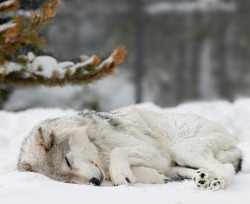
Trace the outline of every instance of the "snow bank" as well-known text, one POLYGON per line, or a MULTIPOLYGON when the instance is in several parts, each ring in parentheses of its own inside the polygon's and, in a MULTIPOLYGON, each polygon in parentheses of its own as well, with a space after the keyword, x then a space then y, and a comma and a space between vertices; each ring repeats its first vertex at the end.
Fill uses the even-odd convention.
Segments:
POLYGON ((194 103, 183 104, 175 108, 171 108, 163 109, 153 104, 149 103, 139 104, 138 107, 157 111, 174 111, 198 114, 215 121, 219 122, 224 126, 239 139, 239 146, 244 152, 245 161, 243 164, 243 171, 236 176, 232 185, 227 190, 215 192, 197 190, 192 181, 175 182, 162 185, 147 185, 137 184, 134 186, 125 186, 113 187, 110 183, 106 183, 101 187, 61 183, 51 180, 45 176, 29 172, 17 172, 16 167, 20 146, 23 139, 34 125, 42 119, 75 114, 76 110, 48 109, 32 109, 16 113, 4 111, 0 111, 0 158, 1 162, 0 167, 0 204, 12 203, 25 204, 48 204, 56 203, 65 204, 72 203, 76 204, 80 203, 93 204, 97 203, 122 204, 134 203, 153 204, 151 203, 164 204, 201 204, 222 203, 233 204, 238 203, 245 204, 249 203, 248 195, 250 191, 250 138, 249 134, 250 130, 250 99, 242 99, 232 103, 225 102, 225 101, 194 103))

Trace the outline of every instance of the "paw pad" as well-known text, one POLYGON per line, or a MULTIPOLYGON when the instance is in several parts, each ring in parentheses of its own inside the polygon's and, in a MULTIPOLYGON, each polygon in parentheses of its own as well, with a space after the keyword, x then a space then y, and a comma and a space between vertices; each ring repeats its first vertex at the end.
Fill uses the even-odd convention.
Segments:
POLYGON ((208 179, 208 173, 203 170, 204 169, 201 169, 197 170, 197 171, 193 177, 193 181, 196 183, 197 187, 204 189, 205 189, 209 186, 210 182, 208 179))
POLYGON ((209 188, 210 189, 214 191, 215 191, 219 190, 224 189, 225 185, 225 183, 223 179, 218 179, 216 178, 210 183, 209 188))
POLYGON ((193 177, 193 180, 198 188, 202 189, 206 189, 215 191, 224 189, 225 187, 225 182, 224 178, 217 178, 212 175, 211 175, 203 169, 198 169, 200 170, 197 170, 193 177))

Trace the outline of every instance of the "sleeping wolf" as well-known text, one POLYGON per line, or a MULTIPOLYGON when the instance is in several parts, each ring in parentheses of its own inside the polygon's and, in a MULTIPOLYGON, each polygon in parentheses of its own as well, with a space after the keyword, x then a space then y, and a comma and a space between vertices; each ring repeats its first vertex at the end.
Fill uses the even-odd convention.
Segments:
POLYGON ((127 185, 136 183, 155 184, 166 183, 171 180, 192 179, 198 188, 216 190, 225 189, 230 185, 235 173, 241 170, 242 153, 236 146, 236 140, 223 128, 217 124, 197 116, 171 113, 157 113, 130 106, 108 113, 91 111, 72 116, 45 120, 34 127, 22 144, 18 167, 19 171, 29 171, 41 173, 55 180, 71 183, 100 185, 105 180, 111 180, 114 185, 127 185))

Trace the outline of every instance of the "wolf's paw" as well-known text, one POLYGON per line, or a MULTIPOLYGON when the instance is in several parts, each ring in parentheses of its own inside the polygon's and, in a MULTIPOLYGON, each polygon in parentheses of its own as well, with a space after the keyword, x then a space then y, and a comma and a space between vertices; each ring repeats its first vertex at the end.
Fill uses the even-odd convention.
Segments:
POLYGON ((221 190, 225 188, 225 182, 223 178, 218 179, 216 178, 212 181, 211 182, 209 186, 209 189, 214 191, 221 190))
POLYGON ((167 177, 162 173, 157 171, 157 170, 152 169, 152 170, 151 174, 147 176, 144 183, 153 184, 165 184, 171 181, 171 178, 167 177))
POLYGON ((193 180, 198 188, 202 189, 206 189, 208 188, 210 184, 209 175, 204 169, 198 169, 194 175, 193 176, 193 180))
POLYGON ((201 189, 213 190, 214 191, 221 190, 225 189, 225 179, 223 178, 216 178, 212 173, 208 173, 206 170, 202 169, 198 169, 193 177, 193 181, 195 182, 197 187, 201 189))
POLYGON ((134 184, 136 180, 130 169, 122 169, 124 170, 117 168, 110 168, 110 173, 111 181, 113 182, 114 186, 125 185, 134 184))
POLYGON ((148 184, 163 184, 167 183, 172 180, 171 179, 167 177, 161 172, 160 172, 157 170, 152 168, 139 166, 140 167, 132 167, 131 169, 135 178, 137 183, 148 184))

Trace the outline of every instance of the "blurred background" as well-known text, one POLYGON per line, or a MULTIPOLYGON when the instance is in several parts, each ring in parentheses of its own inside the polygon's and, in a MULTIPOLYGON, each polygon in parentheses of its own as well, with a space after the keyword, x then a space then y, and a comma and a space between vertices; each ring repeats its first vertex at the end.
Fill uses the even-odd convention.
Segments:
MULTIPOLYGON (((69 86, 48 88, 44 86, 28 87, 3 86, 5 91, 4 98, 0 105, 2 109, 16 111, 34 107, 55 107, 81 109, 86 108, 95 109, 99 111, 107 111, 127 105, 143 102, 152 102, 163 107, 173 106, 187 101, 224 99, 232 102, 235 98, 250 96, 250 0, 244 0, 101 0, 63 0, 55 20, 42 31, 48 44, 45 51, 62 60, 73 60, 82 54, 108 56, 114 48, 122 44, 128 49, 128 55, 124 64, 118 68, 118 72, 114 76, 103 79, 93 84, 80 86, 69 86)), ((43 0, 20 0, 23 11, 39 8, 43 0)))

